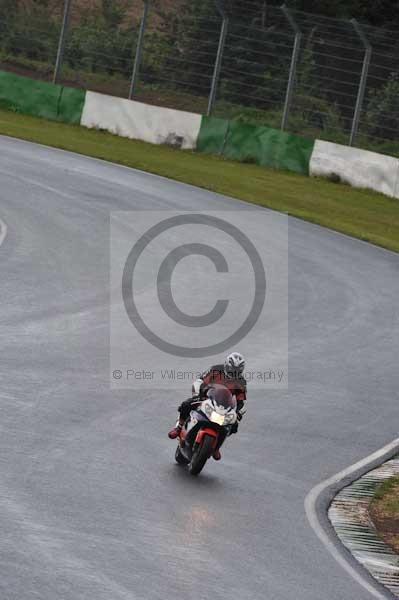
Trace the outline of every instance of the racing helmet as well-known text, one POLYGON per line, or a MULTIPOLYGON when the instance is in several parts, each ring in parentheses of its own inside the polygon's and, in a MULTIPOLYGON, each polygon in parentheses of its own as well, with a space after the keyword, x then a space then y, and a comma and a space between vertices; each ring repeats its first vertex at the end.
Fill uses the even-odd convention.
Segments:
POLYGON ((233 352, 226 357, 224 364, 224 370, 226 377, 231 378, 236 378, 241 377, 245 367, 245 360, 242 354, 238 352, 233 352))

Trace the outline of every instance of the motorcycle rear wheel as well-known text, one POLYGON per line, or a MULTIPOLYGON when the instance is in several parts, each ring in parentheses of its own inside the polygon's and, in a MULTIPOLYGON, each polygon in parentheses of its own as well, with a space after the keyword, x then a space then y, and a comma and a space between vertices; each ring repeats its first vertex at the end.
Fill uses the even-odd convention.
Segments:
POLYGON ((214 438, 206 434, 203 438, 201 443, 197 449, 194 453, 191 461, 188 467, 190 474, 194 475, 198 475, 202 470, 206 463, 208 459, 212 454, 213 450, 214 438))

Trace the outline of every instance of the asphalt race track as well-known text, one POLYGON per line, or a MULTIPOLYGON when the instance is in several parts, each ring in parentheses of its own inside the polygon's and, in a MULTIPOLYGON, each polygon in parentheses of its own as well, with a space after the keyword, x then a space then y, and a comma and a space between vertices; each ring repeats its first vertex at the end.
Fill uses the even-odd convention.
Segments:
POLYGON ((332 558, 310 528, 304 512, 304 498, 314 485, 381 447, 398 436, 399 342, 399 256, 293 218, 289 224, 290 391, 252 392, 246 420, 219 464, 212 461, 197 480, 173 463, 174 444, 165 437, 175 417, 176 396, 166 388, 163 398, 109 389, 109 211, 136 208, 217 209, 231 208, 234 201, 154 176, 56 150, 6 138, 0 138, 0 217, 9 228, 0 250, 1 340, 0 393, 0 597, 4 600, 163 600, 177 597, 193 600, 367 600, 370 596, 332 558))

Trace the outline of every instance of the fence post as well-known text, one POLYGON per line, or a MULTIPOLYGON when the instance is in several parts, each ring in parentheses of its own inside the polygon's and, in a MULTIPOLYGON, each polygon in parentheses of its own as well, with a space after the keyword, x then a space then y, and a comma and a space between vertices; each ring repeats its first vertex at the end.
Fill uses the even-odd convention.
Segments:
POLYGON ((128 99, 132 99, 135 94, 139 77, 143 47, 144 36, 146 28, 149 9, 149 0, 143 0, 144 5, 137 43, 134 64, 131 81, 128 99))
POLYGON ((288 122, 292 101, 295 84, 296 74, 299 55, 301 46, 302 34, 288 7, 284 4, 281 9, 295 33, 295 38, 293 51, 291 61, 288 84, 286 93, 285 102, 282 120, 281 129, 283 131, 287 128, 288 122))
POLYGON ((62 67, 65 45, 65 40, 68 27, 69 23, 69 19, 71 0, 65 0, 64 5, 63 19, 59 38, 57 54, 55 67, 53 77, 53 83, 56 84, 59 79, 62 67))
POLYGON ((349 145, 353 147, 358 132, 361 114, 363 106, 368 76, 372 53, 372 46, 366 36, 360 25, 356 19, 352 19, 351 22, 355 30, 363 44, 365 49, 365 53, 362 70, 358 93, 350 137, 349 145))
POLYGON ((222 1, 220 0, 215 0, 215 5, 223 20, 219 40, 217 55, 212 79, 212 83, 208 103, 207 116, 211 115, 215 104, 217 91, 220 75, 222 62, 229 22, 229 18, 222 1))

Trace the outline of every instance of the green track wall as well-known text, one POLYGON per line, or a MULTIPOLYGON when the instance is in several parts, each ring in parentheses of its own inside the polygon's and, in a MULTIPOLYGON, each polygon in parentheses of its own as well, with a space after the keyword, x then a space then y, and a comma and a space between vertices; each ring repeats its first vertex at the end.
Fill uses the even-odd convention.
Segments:
POLYGON ((225 144, 229 128, 229 121, 220 118, 212 117, 204 117, 202 119, 200 131, 197 141, 197 150, 201 152, 213 154, 223 154, 225 144))
POLYGON ((248 124, 237 121, 229 121, 212 117, 203 117, 201 128, 197 144, 197 149, 202 152, 220 154, 229 159, 244 162, 252 162, 264 166, 292 171, 308 175, 310 160, 314 146, 314 141, 266 127, 248 124))
MULTIPOLYGON (((242 162, 254 163, 264 166, 292 171, 308 175, 311 156, 314 148, 314 141, 266 127, 212 117, 203 117, 197 143, 197 151, 221 155, 229 159, 242 162)), ((80 124, 86 95, 86 91, 35 80, 0 70, 0 107, 17 112, 63 122, 80 124)))
POLYGON ((0 70, 0 107, 24 114, 32 115, 54 120, 79 124, 80 122, 86 92, 83 90, 75 89, 36 80, 6 72, 0 70))

